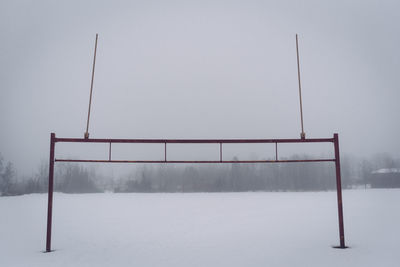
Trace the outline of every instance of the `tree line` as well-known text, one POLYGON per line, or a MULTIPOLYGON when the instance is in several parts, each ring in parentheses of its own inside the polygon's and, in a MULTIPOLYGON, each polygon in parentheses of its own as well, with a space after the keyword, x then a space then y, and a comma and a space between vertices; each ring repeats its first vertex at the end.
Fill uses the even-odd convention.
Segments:
MULTIPOLYGON (((118 177, 108 177, 94 169, 84 165, 65 163, 58 163, 55 169, 55 179, 54 190, 58 192, 71 193, 91 193, 108 191, 119 192, 230 192, 253 191, 311 191, 332 190, 336 188, 334 162, 309 162, 307 163, 274 163, 256 164, 246 163, 185 165, 168 164, 148 165, 142 165, 134 169, 130 174, 118 177)), ((0 195, 15 195, 31 193, 45 193, 48 189, 48 162, 42 162, 35 173, 30 177, 23 179, 16 177, 16 172, 11 162, 6 162, 0 155, 0 195)), ((372 171, 381 168, 391 168, 400 167, 400 160, 394 158, 387 154, 379 154, 367 159, 343 155, 341 162, 342 183, 344 188, 366 185, 372 171)), ((295 155, 287 159, 295 160, 300 159, 309 159, 307 155, 295 155)))
MULTIPOLYGON (((16 172, 11 162, 6 163, 0 155, 0 195, 5 196, 26 194, 33 193, 44 193, 48 191, 48 173, 49 169, 47 163, 43 162, 39 165, 38 170, 28 178, 20 178, 16 177, 16 172)), ((62 164, 56 169, 55 176, 58 179, 55 179, 54 190, 59 192, 70 193, 90 193, 101 192, 100 188, 96 185, 94 173, 89 171, 86 167, 76 164, 62 164)))

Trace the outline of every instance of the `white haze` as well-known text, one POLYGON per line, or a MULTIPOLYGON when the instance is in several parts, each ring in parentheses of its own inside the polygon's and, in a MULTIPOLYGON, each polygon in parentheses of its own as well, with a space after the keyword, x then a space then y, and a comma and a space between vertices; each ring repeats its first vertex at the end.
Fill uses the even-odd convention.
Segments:
MULTIPOLYGON (((48 158, 50 131, 61 137, 82 137, 85 130, 95 33, 99 33, 99 40, 90 127, 90 137, 107 138, 298 138, 300 133, 295 41, 295 34, 299 32, 305 131, 308 137, 331 137, 335 131, 339 133, 341 152, 359 155, 369 155, 379 152, 388 152, 397 157, 400 151, 398 115, 400 111, 399 71, 400 67, 399 3, 395 1, 56 1, 1 1, 0 6, 0 152, 7 160, 14 162, 21 175, 34 172, 40 161, 48 158)), ((245 156, 263 157, 262 152, 250 147, 242 150, 245 156)), ((56 152, 77 157, 82 150, 75 153, 61 149, 56 152)))

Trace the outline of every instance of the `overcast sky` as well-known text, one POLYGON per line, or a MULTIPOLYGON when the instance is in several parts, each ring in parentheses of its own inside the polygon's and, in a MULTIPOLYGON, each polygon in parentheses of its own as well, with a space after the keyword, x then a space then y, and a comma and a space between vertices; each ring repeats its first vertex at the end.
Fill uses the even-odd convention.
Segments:
POLYGON ((396 157, 400 156, 400 22, 399 1, 146 1, 14 1, 2 0, 0 6, 0 152, 6 160, 13 161, 20 175, 28 175, 36 170, 40 160, 48 160, 50 132, 55 132, 58 137, 84 137, 86 122, 95 34, 99 32, 99 38, 89 137, 96 138, 299 138, 300 130, 295 41, 295 34, 299 33, 305 133, 309 137, 332 137, 335 132, 339 133, 341 152, 362 156, 369 156, 375 153, 387 152, 396 157))

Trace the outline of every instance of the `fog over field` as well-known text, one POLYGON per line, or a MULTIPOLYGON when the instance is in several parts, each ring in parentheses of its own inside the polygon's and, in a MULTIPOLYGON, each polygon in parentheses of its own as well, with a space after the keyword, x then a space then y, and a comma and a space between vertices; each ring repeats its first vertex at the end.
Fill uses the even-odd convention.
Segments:
MULTIPOLYGON (((57 1, 1 0, 0 8, 0 266, 317 266, 398 266, 400 162, 400 75, 400 1, 388 0, 321 1, 215 0, 193 1, 173 0, 57 1), (56 161, 54 171, 54 203, 47 193, 51 186, 50 133, 59 138, 83 138, 86 130, 96 34, 98 39, 88 139, 292 139, 300 140, 301 133, 298 68, 295 38, 298 34, 305 139, 332 138, 326 143, 290 143, 236 144, 120 143, 77 143, 55 143, 55 159, 159 161, 158 164, 137 164, 69 163, 56 161), (334 249, 339 243, 338 217, 341 223, 343 203, 344 227, 347 249, 334 249), (52 218, 52 246, 45 247, 46 218, 52 218), (334 149, 339 144, 343 199, 341 203, 339 187, 339 161, 334 149), (227 161, 223 164, 199 164, 195 161, 227 161), (193 161, 189 164, 165 164, 169 161, 193 161), (242 163, 238 161, 265 161, 261 163, 242 163)), ((340 247, 345 248, 343 234, 340 247)))
MULTIPOLYGON (((307 137, 330 137, 338 131, 343 153, 367 158, 376 153, 388 153, 397 159, 400 155, 400 127, 398 121, 400 92, 398 71, 400 67, 398 1, 234 1, 83 1, 7 1, 0 2, 0 29, 2 33, 0 47, 0 152, 5 159, 13 163, 20 176, 29 176, 36 171, 41 161, 48 159, 49 137, 51 131, 60 137, 83 137, 86 123, 95 34, 99 32, 99 39, 90 128, 90 138, 297 138, 300 133, 300 120, 298 98, 295 34, 299 34, 305 132, 307 137)), ((253 147, 246 147, 240 152, 234 152, 231 156, 263 158, 263 154, 253 147)), ((78 157, 88 148, 57 148, 56 152, 78 157)), ((143 147, 135 150, 145 154, 154 148, 143 147)), ((197 152, 204 157, 213 157, 211 151, 197 152)), ((99 148, 98 157, 103 157, 107 148, 99 148)), ((293 153, 308 153, 300 149, 293 148, 293 153)), ((189 149, 182 154, 187 157, 193 151, 189 149)))

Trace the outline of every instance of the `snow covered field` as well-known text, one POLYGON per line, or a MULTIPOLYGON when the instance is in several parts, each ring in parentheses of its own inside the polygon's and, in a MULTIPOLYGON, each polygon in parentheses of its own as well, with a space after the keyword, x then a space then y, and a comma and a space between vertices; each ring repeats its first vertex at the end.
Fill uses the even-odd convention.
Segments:
POLYGON ((399 242, 400 238, 400 190, 370 190, 348 190, 343 192, 346 244, 351 248, 343 250, 331 248, 339 244, 336 199, 336 192, 274 193, 259 192, 237 193, 117 194, 93 194, 71 195, 56 193, 54 199, 53 236, 52 248, 56 250, 51 253, 42 253, 45 247, 47 195, 40 194, 11 197, 0 197, 0 266, 396 266, 400 266, 399 242))

